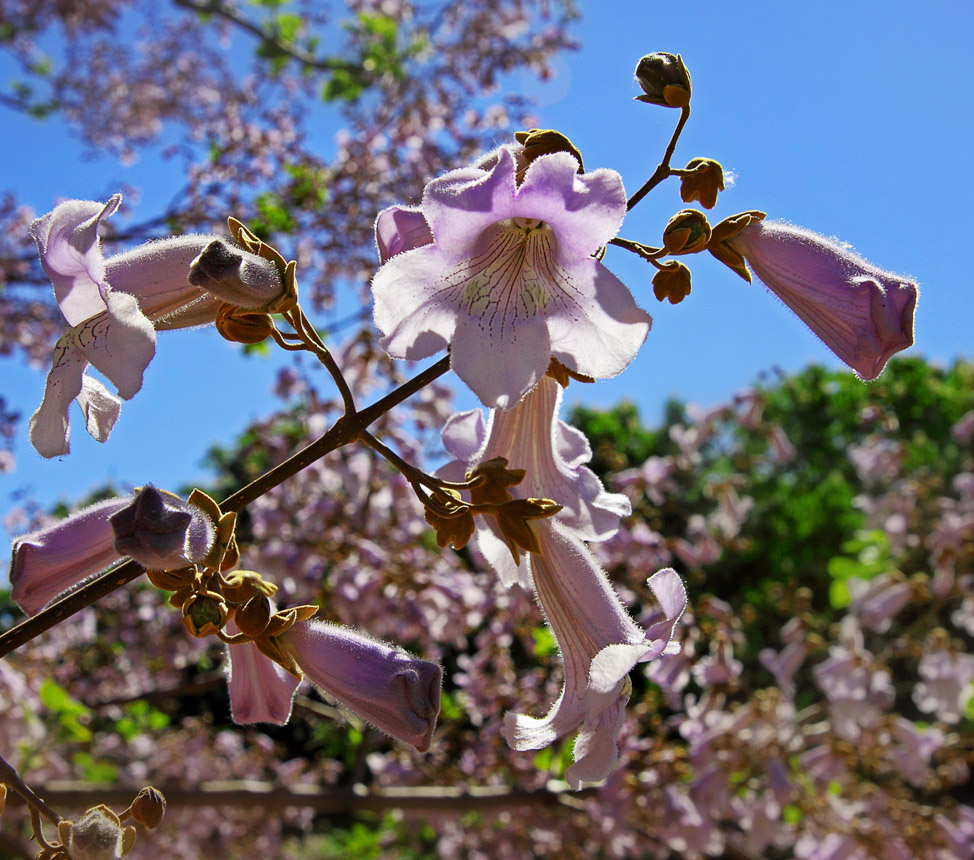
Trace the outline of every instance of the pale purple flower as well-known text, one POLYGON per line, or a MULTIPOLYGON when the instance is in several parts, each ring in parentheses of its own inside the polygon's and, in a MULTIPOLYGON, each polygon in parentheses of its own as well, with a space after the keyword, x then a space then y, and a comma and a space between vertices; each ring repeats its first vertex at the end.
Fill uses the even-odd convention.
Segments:
POLYGON ((28 615, 34 615, 59 595, 105 569, 125 555, 133 558, 148 569, 176 569, 200 560, 209 552, 214 540, 214 526, 202 511, 177 497, 148 486, 131 496, 110 499, 88 507, 41 530, 19 537, 13 541, 10 577, 13 599, 28 615))
POLYGON ((42 456, 55 457, 69 452, 69 406, 76 398, 83 412, 88 432, 101 443, 108 438, 120 411, 120 399, 130 399, 142 386, 143 374, 155 351, 156 330, 194 326, 213 322, 219 305, 225 300, 250 309, 263 306, 284 292, 281 280, 273 263, 238 249, 215 235, 190 235, 157 241, 106 259, 103 254, 98 235, 99 222, 117 212, 122 197, 116 194, 106 204, 90 201, 67 200, 31 225, 42 266, 51 279, 58 304, 70 328, 55 344, 43 401, 30 420, 30 441, 42 456), (118 398, 85 372, 90 363, 117 388, 118 398), (189 282, 194 262, 199 280, 207 289, 189 282))
POLYGON ((531 163, 518 185, 515 147, 502 147, 479 165, 455 170, 430 182, 424 190, 421 211, 434 241, 418 246, 425 238, 416 216, 401 208, 380 217, 376 230, 381 254, 391 254, 373 278, 374 316, 384 347, 393 357, 420 360, 450 346, 451 367, 488 407, 509 408, 542 378, 553 356, 572 371, 598 378, 615 376, 630 363, 648 333, 652 318, 637 307, 627 287, 591 256, 616 235, 626 213, 626 197, 620 176, 607 168, 578 175, 578 162, 568 153, 545 154, 531 163))
POLYGON ((442 671, 437 664, 415 657, 404 651, 348 628, 316 621, 296 623, 278 638, 278 642, 294 659, 307 678, 328 696, 383 732, 424 752, 429 748, 439 711, 442 671))
POLYGON ((762 220, 750 224, 727 242, 742 255, 756 275, 810 327, 837 356, 865 380, 876 379, 894 353, 913 345, 913 321, 918 289, 910 279, 884 271, 868 263, 844 245, 809 231, 780 222, 762 220))
POLYGON ((663 653, 669 646, 675 624, 686 607, 686 592, 678 575, 671 569, 662 569, 647 581, 663 610, 663 618, 644 632, 626 613, 606 576, 584 544, 558 523, 543 521, 536 530, 542 553, 531 557, 532 576, 536 594, 561 650, 565 669, 564 689, 546 716, 537 718, 511 713, 505 716, 505 738, 516 750, 539 749, 581 726, 575 750, 575 763, 565 775, 572 786, 604 779, 618 759, 615 737, 629 693, 628 673, 637 663, 649 661, 663 653))
MULTIPOLYGON (((226 646, 226 669, 232 719, 237 724, 251 724, 264 722, 284 726, 290 719, 294 695, 301 680, 261 652, 253 642, 226 646)), ((232 634, 239 633, 238 629, 232 617, 227 624, 227 633, 232 634)))
POLYGON ((400 253, 433 243, 433 237, 425 217, 421 209, 397 206, 392 206, 382 211, 378 216, 375 223, 375 237, 380 263, 383 264, 392 257, 400 253))
POLYGON ((895 580, 887 574, 882 574, 869 581, 853 578, 848 581, 849 592, 852 598, 849 611, 858 618, 860 623, 865 629, 884 634, 890 628, 893 618, 910 602, 911 590, 909 584, 895 580))
POLYGON ((917 669, 922 680, 913 689, 913 699, 919 709, 947 723, 954 724, 960 722, 974 693, 974 656, 963 653, 953 653, 942 650, 923 655, 917 669))
MULTIPOLYGON (((631 504, 626 496, 607 492, 596 475, 584 465, 592 459, 591 447, 583 433, 557 418, 563 390, 552 378, 545 377, 511 410, 492 410, 486 424, 480 409, 451 415, 442 431, 443 445, 457 460, 444 469, 453 479, 462 480, 464 471, 476 464, 499 456, 508 459, 508 469, 525 469, 526 477, 511 491, 521 498, 551 498, 563 507, 555 517, 584 541, 604 541, 617 531, 620 518, 631 514, 631 504)), ((477 545, 506 585, 516 582, 530 588, 525 567, 517 567, 506 544, 497 532, 494 520, 488 517, 478 519, 477 545)))
POLYGON ((951 428, 952 437, 962 445, 968 445, 974 437, 974 409, 963 415, 951 428))
POLYGON ((759 653, 759 663, 774 676, 776 685, 787 698, 793 698, 796 689, 793 677, 803 663, 808 653, 808 647, 804 641, 796 641, 786 644, 782 651, 777 652, 770 648, 762 649, 759 653))

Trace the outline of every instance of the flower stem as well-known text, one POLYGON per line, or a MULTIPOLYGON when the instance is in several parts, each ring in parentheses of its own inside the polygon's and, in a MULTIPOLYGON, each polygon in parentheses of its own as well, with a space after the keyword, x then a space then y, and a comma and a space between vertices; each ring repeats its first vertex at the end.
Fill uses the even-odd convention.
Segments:
POLYGON ((627 202, 627 211, 632 209, 638 203, 657 185, 670 175, 670 161, 673 155, 678 140, 690 116, 690 107, 688 103, 681 111, 681 116, 665 151, 663 159, 649 179, 627 202))
MULTIPOLYGON (((305 468, 338 448, 357 440, 362 432, 377 419, 439 377, 450 368, 448 355, 363 410, 343 416, 318 439, 254 481, 231 495, 219 505, 224 512, 238 511, 305 468)), ((105 596, 142 575, 145 570, 134 561, 128 560, 67 595, 40 612, 0 635, 0 658, 105 596)))

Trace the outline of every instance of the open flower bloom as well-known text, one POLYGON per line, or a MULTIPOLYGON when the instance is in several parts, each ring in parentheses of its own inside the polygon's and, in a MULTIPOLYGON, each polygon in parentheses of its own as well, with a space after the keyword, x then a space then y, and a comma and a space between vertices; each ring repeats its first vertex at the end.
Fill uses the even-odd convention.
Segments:
POLYGON ((133 558, 148 569, 161 570, 184 567, 205 557, 213 545, 215 534, 213 523, 198 507, 148 485, 133 495, 104 501, 88 507, 52 525, 13 540, 10 578, 13 600, 29 615, 34 615, 58 596, 126 556, 133 558))
POLYGON ((600 379, 616 375, 630 363, 647 335, 652 319, 636 305, 626 286, 591 256, 616 234, 626 213, 626 197, 620 176, 604 168, 579 175, 577 159, 563 151, 535 158, 517 183, 516 147, 502 147, 477 166, 454 170, 430 182, 424 190, 421 212, 429 230, 424 233, 414 211, 399 208, 380 214, 376 231, 381 256, 388 256, 372 283, 375 323, 384 336, 381 344, 394 358, 421 359, 450 346, 452 368, 487 407, 512 407, 544 375, 552 355, 573 371, 600 379))
POLYGON ((120 399, 130 399, 141 388, 144 370, 155 353, 156 330, 189 327, 213 322, 220 305, 226 301, 247 308, 263 308, 284 292, 280 275, 272 262, 236 247, 220 236, 190 235, 156 241, 106 259, 103 255, 98 235, 99 223, 119 209, 121 195, 115 195, 106 203, 72 200, 63 203, 31 225, 43 268, 51 279, 58 304, 71 329, 56 342, 43 400, 30 420, 30 441, 42 456, 55 457, 69 452, 69 405, 76 398, 83 411, 88 432, 100 442, 108 438, 120 411, 120 399), (110 393, 101 382, 84 373, 90 363, 116 386, 118 397, 110 393))
MULTIPOLYGON (((295 624, 275 639, 311 682, 328 697, 385 733, 424 752, 429 748, 439 710, 442 673, 439 666, 354 630, 318 621, 303 621, 295 624)), ((230 654, 229 689, 234 720, 239 723, 262 722, 285 723, 289 717, 292 699, 299 680, 283 669, 251 643, 228 646, 230 654)))
POLYGON ((666 651, 675 626, 687 603, 685 588, 673 569, 661 569, 647 581, 662 609, 661 619, 644 632, 626 613, 605 574, 587 548, 558 523, 545 520, 536 528, 542 552, 530 558, 535 591, 563 655, 566 679, 561 695, 545 717, 537 718, 511 713, 505 715, 505 737, 512 748, 519 750, 539 749, 581 726, 574 748, 574 762, 565 776, 572 787, 606 778, 619 757, 615 739, 622 721, 630 687, 627 674, 639 662, 650 661, 666 651))
MULTIPOLYGON (((551 498, 563 507, 555 516, 579 538, 588 541, 605 541, 618 531, 620 518, 631 514, 631 505, 627 496, 607 492, 596 475, 584 465, 591 460, 592 450, 584 434, 557 418, 563 391, 554 379, 546 376, 511 410, 492 410, 486 424, 479 409, 453 415, 447 421, 442 432, 444 447, 457 459, 442 470, 441 475, 462 482, 466 470, 478 463, 497 457, 506 457, 510 469, 527 471, 524 480, 511 490, 519 498, 551 498)), ((491 516, 477 519, 477 546, 507 586, 517 581, 525 587, 531 587, 527 564, 516 565, 491 516)))
POLYGON ((740 253, 757 276, 808 325, 837 356, 865 380, 875 379, 881 373, 891 356, 913 344, 914 314, 918 291, 916 284, 907 278, 883 271, 865 261, 846 246, 809 231, 780 222, 760 220, 751 223, 727 241, 731 248, 740 253))

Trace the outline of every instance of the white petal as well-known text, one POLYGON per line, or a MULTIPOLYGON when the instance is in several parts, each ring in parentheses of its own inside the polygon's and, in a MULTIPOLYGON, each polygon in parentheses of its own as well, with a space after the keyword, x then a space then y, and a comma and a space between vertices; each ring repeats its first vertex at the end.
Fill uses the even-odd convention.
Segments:
POLYGON ((120 412, 121 401, 109 392, 102 383, 86 374, 82 379, 82 389, 76 398, 83 412, 88 433, 99 442, 104 442, 108 439, 120 412))
POLYGON ((29 420, 29 436, 32 444, 41 456, 49 458, 69 453, 69 427, 68 410, 71 403, 82 390, 82 380, 88 361, 72 339, 72 331, 55 342, 52 358, 52 367, 47 378, 45 393, 41 404, 29 420))

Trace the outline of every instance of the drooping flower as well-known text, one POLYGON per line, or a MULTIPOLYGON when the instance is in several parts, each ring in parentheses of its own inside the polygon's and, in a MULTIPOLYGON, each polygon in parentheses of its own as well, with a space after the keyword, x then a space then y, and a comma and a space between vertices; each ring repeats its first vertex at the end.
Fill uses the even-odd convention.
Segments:
POLYGON ((526 471, 522 481, 509 489, 520 498, 550 498, 564 507, 551 518, 534 523, 538 552, 525 553, 516 564, 508 546, 487 517, 477 517, 477 545, 505 584, 533 588, 554 633, 565 663, 565 687, 546 717, 540 719, 517 714, 505 716, 505 736, 513 749, 538 749, 579 728, 574 750, 575 762, 565 776, 573 786, 601 780, 610 772, 619 756, 615 739, 622 722, 629 691, 628 672, 639 662, 654 659, 666 650, 675 624, 686 605, 686 593, 676 572, 665 568, 648 581, 662 608, 661 619, 645 632, 629 617, 597 561, 580 539, 605 540, 617 530, 620 518, 630 511, 627 497, 606 492, 597 477, 583 465, 592 457, 585 435, 557 420, 560 390, 555 380, 546 377, 511 410, 493 410, 487 426, 479 409, 451 417, 442 434, 447 450, 458 458, 439 473, 450 480, 462 480, 465 470, 496 457, 508 458, 510 468, 526 471))
POLYGON ((865 380, 875 379, 881 373, 891 356, 913 344, 914 314, 918 291, 917 285, 910 279, 884 271, 868 263, 844 245, 804 229, 780 222, 762 220, 762 213, 745 213, 722 222, 714 231, 709 250, 750 282, 745 260, 759 278, 807 324, 837 356, 865 380))
MULTIPOLYGON (((526 471, 525 479, 512 490, 519 498, 551 498, 563 507, 555 517, 583 541, 605 541, 617 531, 620 519, 631 512, 630 500, 624 495, 606 492, 600 480, 586 465, 592 458, 591 447, 583 433, 557 418, 563 391, 552 378, 545 376, 512 410, 492 410, 486 423, 480 410, 458 413, 448 419, 442 432, 444 447, 457 459, 441 472, 455 480, 463 480, 463 473, 473 465, 498 457, 505 457, 509 469, 526 471)), ((530 588, 527 566, 516 566, 506 544, 496 528, 492 517, 477 520, 477 545, 505 584, 516 582, 530 588)))
POLYGON ((58 305, 71 328, 55 344, 43 401, 30 420, 30 441, 42 456, 55 457, 69 452, 69 405, 76 398, 82 409, 88 432, 100 442, 108 438, 120 411, 120 399, 130 399, 142 386, 143 374, 155 351, 156 330, 195 326, 213 322, 221 304, 228 302, 250 309, 268 306, 285 291, 274 263, 236 247, 220 237, 209 235, 189 235, 156 241, 106 259, 100 245, 98 230, 101 220, 115 214, 122 200, 117 194, 106 203, 72 200, 63 203, 31 225, 42 265, 51 280, 58 305), (89 363, 106 376, 117 388, 118 398, 85 372, 89 363))
POLYGON ((429 243, 414 211, 399 208, 380 214, 376 229, 381 256, 390 255, 373 279, 374 315, 384 348, 395 358, 420 359, 450 346, 452 368, 488 407, 510 408, 543 376, 553 356, 573 371, 599 379, 616 375, 630 363, 649 331, 651 318, 637 306, 625 285, 592 257, 618 231, 626 212, 626 196, 619 174, 605 168, 578 175, 579 163, 569 152, 540 155, 528 166, 518 184, 517 147, 501 147, 477 166, 453 170, 425 186, 421 211, 433 242, 429 243))
MULTIPOLYGON (((402 650, 352 629, 317 621, 302 621, 294 624, 276 638, 274 644, 293 661, 295 668, 330 698, 385 733, 424 752, 429 748, 439 711, 442 671, 437 664, 413 656, 402 650)), ((233 718, 238 723, 265 722, 284 724, 288 720, 293 696, 300 679, 280 666, 252 643, 230 645, 229 688, 233 718)))
POLYGON ((537 718, 510 713, 505 716, 505 736, 511 747, 518 750, 539 749, 581 726, 574 750, 575 762, 566 773, 566 779, 576 789, 583 782, 595 782, 607 776, 619 758, 615 740, 629 694, 628 672, 638 663, 655 659, 667 649, 676 623, 686 607, 686 592, 678 575, 671 568, 658 571, 647 581, 662 609, 662 618, 645 631, 627 615, 605 574, 586 547, 559 524, 546 521, 537 529, 542 552, 531 557, 532 577, 536 594, 554 633, 564 661, 565 681, 562 693, 545 717, 537 718))
POLYGON ((148 569, 172 569, 186 566, 205 557, 214 542, 214 525, 200 509, 172 495, 147 486, 133 495, 99 502, 45 528, 13 540, 10 576, 13 600, 29 615, 34 615, 59 595, 110 566, 124 556, 133 558, 148 569))

